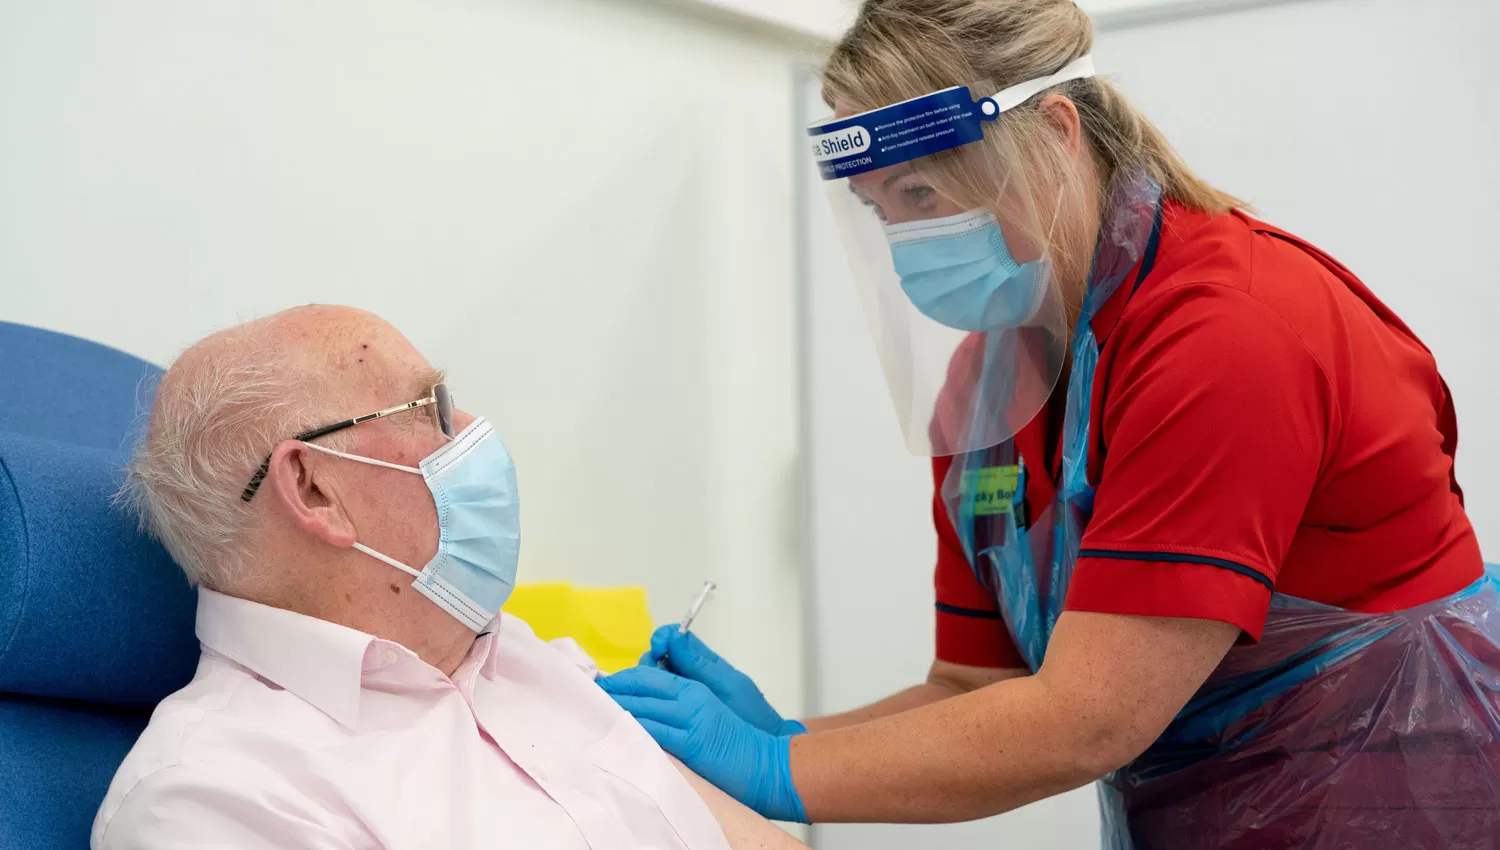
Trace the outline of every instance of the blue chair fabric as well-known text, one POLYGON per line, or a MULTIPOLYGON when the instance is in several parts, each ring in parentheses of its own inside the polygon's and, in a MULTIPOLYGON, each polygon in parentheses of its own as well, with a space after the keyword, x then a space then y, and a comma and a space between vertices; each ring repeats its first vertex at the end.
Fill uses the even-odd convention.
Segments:
POLYGON ((37 328, 0 322, 0 464, 0 789, 0 849, 78 850, 87 846, 92 819, 113 774, 146 723, 152 705, 191 679, 199 651, 193 632, 195 594, 161 546, 145 537, 111 502, 137 421, 161 372, 156 366, 107 346, 37 328))

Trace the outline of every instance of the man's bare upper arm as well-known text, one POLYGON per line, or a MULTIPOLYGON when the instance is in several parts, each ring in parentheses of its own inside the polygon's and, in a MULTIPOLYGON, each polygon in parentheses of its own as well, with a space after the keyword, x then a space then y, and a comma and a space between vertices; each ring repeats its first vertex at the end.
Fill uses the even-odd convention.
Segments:
POLYGON ((774 824, 727 795, 689 769, 674 757, 668 756, 674 766, 691 784, 716 818, 732 850, 808 850, 807 846, 774 824))

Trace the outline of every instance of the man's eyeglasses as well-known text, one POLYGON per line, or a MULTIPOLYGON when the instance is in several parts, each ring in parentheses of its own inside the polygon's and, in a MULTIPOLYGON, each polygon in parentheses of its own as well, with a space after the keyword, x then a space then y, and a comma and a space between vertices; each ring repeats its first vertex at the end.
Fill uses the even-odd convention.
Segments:
MULTIPOLYGON (((453 439, 455 435, 453 425, 453 400, 445 384, 440 383, 432 386, 429 396, 400 405, 311 430, 296 435, 292 439, 299 441, 307 441, 366 422, 430 405, 434 407, 439 428, 446 438, 453 439)), ((269 454, 241 493, 241 500, 248 503, 253 499, 268 472, 271 459, 269 454)))

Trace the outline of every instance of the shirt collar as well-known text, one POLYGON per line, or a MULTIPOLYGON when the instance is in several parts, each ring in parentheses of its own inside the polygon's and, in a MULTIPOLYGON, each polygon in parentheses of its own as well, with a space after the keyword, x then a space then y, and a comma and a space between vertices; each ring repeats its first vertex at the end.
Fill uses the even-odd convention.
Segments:
POLYGON ((1124 310, 1140 280, 1140 268, 1139 263, 1118 289, 1107 299, 1105 303, 1093 317, 1090 322, 1097 344, 1102 348, 1122 316, 1124 310))
POLYGON ((301 698, 347 728, 354 729, 357 722, 362 679, 367 651, 376 638, 360 631, 309 616, 199 588, 195 631, 203 647, 226 657, 301 698))

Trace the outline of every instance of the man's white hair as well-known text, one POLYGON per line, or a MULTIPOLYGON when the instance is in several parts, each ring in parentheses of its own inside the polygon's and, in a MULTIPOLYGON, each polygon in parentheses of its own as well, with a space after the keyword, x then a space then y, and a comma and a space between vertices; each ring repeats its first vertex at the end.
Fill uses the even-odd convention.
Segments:
MULTIPOLYGON (((255 557, 252 504, 242 500, 241 493, 278 442, 322 424, 323 406, 310 396, 308 376, 300 374, 284 351, 268 345, 257 321, 216 335, 212 353, 186 352, 158 390, 147 430, 130 461, 119 501, 134 512, 143 529, 160 540, 193 584, 221 590, 233 587, 247 573, 255 557)), ((324 441, 338 444, 337 434, 324 441)))

